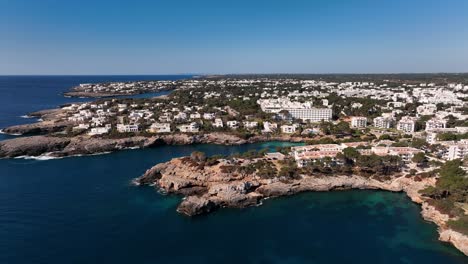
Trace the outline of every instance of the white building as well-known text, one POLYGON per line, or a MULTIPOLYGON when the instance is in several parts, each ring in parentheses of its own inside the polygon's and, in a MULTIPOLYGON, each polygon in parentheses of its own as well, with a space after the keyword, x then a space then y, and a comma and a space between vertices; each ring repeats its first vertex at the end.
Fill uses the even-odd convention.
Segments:
POLYGON ((222 119, 218 118, 216 118, 213 123, 212 125, 214 126, 212 127, 221 128, 224 126, 223 123, 222 119))
POLYGON ((292 117, 296 119, 300 119, 304 121, 316 122, 327 121, 331 121, 332 117, 332 109, 328 108, 313 108, 310 102, 303 103, 297 102, 292 102, 287 98, 280 98, 278 99, 260 99, 256 102, 261 106, 262 111, 269 113, 279 113, 284 110, 289 112, 292 117))
POLYGON ((199 127, 198 123, 194 122, 191 122, 193 123, 180 125, 176 128, 178 128, 180 132, 187 133, 198 133, 199 131, 199 127))
POLYGON ((416 119, 412 117, 406 116, 405 116, 401 118, 401 119, 397 124, 397 129, 406 133, 411 133, 415 132, 416 126, 416 119))
POLYGON ((294 124, 295 125, 282 125, 281 128, 282 133, 288 134, 292 134, 296 132, 298 126, 294 124))
POLYGON ((320 122, 323 121, 328 122, 332 120, 332 109, 328 108, 311 108, 309 109, 291 109, 287 110, 291 115, 292 117, 296 119, 300 119, 304 121, 316 122, 320 122))
POLYGON ((449 160, 460 159, 462 159, 468 156, 468 141, 464 140, 462 140, 458 143, 453 145, 451 145, 448 147, 448 151, 446 154, 445 158, 449 160))
POLYGON ((423 104, 425 105, 418 106, 417 109, 417 113, 420 115, 434 115, 437 110, 437 106, 434 104, 423 104))
POLYGON ((461 134, 468 133, 468 127, 455 127, 456 131, 461 134))
POLYGON ((334 159, 337 154, 341 152, 343 148, 339 145, 335 144, 319 144, 315 145, 309 145, 305 146, 293 147, 291 149, 292 154, 297 163, 298 167, 303 167, 310 162, 314 162, 315 160, 319 160, 327 157, 334 159))
POLYGON ((445 120, 435 118, 431 118, 433 119, 427 121, 425 124, 425 130, 428 131, 433 129, 446 128, 446 125, 447 121, 445 120))
POLYGON ((243 124, 244 127, 250 129, 256 128, 258 126, 258 122, 254 121, 244 121, 243 124))
POLYGON ((374 127, 379 128, 386 129, 390 128, 393 122, 394 121, 390 118, 386 117, 377 117, 373 119, 374 127))
POLYGON ((73 127, 73 130, 85 130, 89 129, 90 125, 88 124, 84 124, 82 123, 77 126, 73 127))
POLYGON ((276 123, 268 122, 264 122, 263 124, 263 128, 262 132, 265 133, 269 133, 273 132, 277 130, 278 126, 276 123))
POLYGON ((96 128, 91 128, 91 131, 87 134, 92 136, 95 135, 100 135, 109 133, 110 129, 110 127, 94 127, 96 128))
POLYGON ((203 115, 203 119, 207 120, 211 120, 215 118, 215 114, 213 113, 204 113, 203 115))
POLYGON ((171 127, 170 123, 153 123, 148 130, 149 132, 154 133, 167 133, 171 132, 171 127))
POLYGON ((365 117, 352 117, 351 120, 351 127, 354 128, 365 128, 367 125, 367 118, 365 117))
POLYGON ((122 133, 138 132, 139 130, 139 125, 137 124, 130 125, 128 124, 117 124, 117 131, 121 133, 122 133))
POLYGON ((187 114, 183 112, 179 112, 178 114, 174 116, 174 119, 182 120, 186 120, 187 118, 187 114))
POLYGON ((200 119, 201 117, 200 113, 194 113, 190 114, 190 119, 200 119))
POLYGON ((236 129, 239 128, 239 122, 234 120, 232 121, 227 121, 227 126, 232 129, 236 129))

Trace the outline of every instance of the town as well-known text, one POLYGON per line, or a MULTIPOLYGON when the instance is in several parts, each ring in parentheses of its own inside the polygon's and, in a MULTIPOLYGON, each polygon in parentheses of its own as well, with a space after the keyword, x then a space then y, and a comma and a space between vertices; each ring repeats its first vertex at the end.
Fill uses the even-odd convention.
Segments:
MULTIPOLYGON (((73 136, 86 134, 91 137, 123 137, 136 134, 141 135, 176 133, 192 134, 218 132, 229 133, 245 138, 257 135, 285 135, 301 137, 308 141, 339 143, 343 141, 358 142, 365 138, 366 144, 356 145, 364 149, 372 143, 373 147, 365 151, 380 155, 397 155, 408 161, 413 155, 422 151, 435 159, 463 159, 468 153, 468 110, 465 106, 468 94, 468 85, 461 83, 450 83, 442 84, 430 83, 408 84, 402 83, 398 85, 384 80, 377 82, 339 82, 287 79, 231 79, 196 79, 172 82, 174 91, 165 98, 139 99, 107 99, 89 103, 73 104, 63 107, 53 122, 67 124, 67 130, 63 132, 73 136), (424 142, 413 148, 415 142, 424 142)), ((334 158, 343 148, 323 144, 295 156, 299 165, 310 159, 334 158)), ((82 87, 102 87, 98 84, 82 87)), ((128 83, 125 87, 140 87, 128 83)))

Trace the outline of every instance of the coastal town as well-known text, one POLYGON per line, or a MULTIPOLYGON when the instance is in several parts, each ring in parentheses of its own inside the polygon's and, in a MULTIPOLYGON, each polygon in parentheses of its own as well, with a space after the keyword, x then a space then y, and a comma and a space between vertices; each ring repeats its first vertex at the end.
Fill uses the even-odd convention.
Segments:
MULTIPOLYGON (((334 82, 287 79, 234 79, 204 80, 182 80, 171 94, 163 98, 139 99, 102 99, 94 102, 65 105, 44 121, 36 124, 32 129, 42 134, 41 124, 58 135, 98 137, 126 137, 136 135, 149 136, 161 134, 203 134, 217 132, 235 135, 245 139, 258 135, 299 137, 307 141, 352 141, 357 142, 365 139, 371 153, 379 155, 397 155, 407 160, 417 153, 423 151, 432 158, 449 160, 462 159, 468 154, 468 108, 464 107, 468 96, 468 85, 460 83, 450 83, 442 85, 434 83, 404 84, 398 85, 382 80, 380 84, 369 82, 334 82), (414 142, 422 142, 418 148, 413 148, 414 142)), ((341 151, 339 147, 315 148, 298 158, 303 160, 314 157, 320 158, 327 157, 333 158, 341 151)), ((28 126, 4 128, 4 133, 19 134, 29 134, 28 126)), ((121 87, 119 83, 114 85, 82 85, 92 87, 92 92, 101 93, 101 87, 121 87)), ((123 87, 140 87, 141 82, 137 82, 123 87)), ((157 87, 163 83, 177 86, 177 82, 161 82, 157 87)))
POLYGON ((447 217, 440 225, 442 230, 451 230, 451 236, 467 242, 468 226, 468 158, 468 82, 446 78, 425 79, 373 78, 363 77, 359 80, 345 81, 345 77, 312 79, 283 76, 277 77, 215 76, 174 81, 166 81, 94 84, 84 84, 72 89, 70 96, 102 97, 138 94, 166 90, 171 92, 165 95, 147 98, 117 97, 103 98, 88 102, 67 104, 57 109, 36 112, 30 115, 41 119, 37 123, 7 127, 1 132, 24 136, 0 142, 0 157, 43 156, 61 157, 115 151, 123 149, 153 147, 163 144, 184 144, 207 143, 232 145, 265 141, 286 141, 298 143, 294 146, 227 157, 207 157, 202 153, 157 165, 138 180, 137 184, 149 184, 158 186, 168 193, 179 193, 189 196, 177 210, 188 215, 206 213, 221 207, 243 207, 257 204, 264 198, 291 194, 302 191, 342 188, 363 188, 405 191, 413 198, 435 208, 447 217), (324 177, 343 177, 327 188, 322 186, 324 177), (218 178, 221 174, 231 185, 218 178), (199 182, 203 177, 208 177, 206 182, 199 182), (293 186, 307 186, 299 189, 293 186), (391 184, 400 184, 398 188, 391 184))

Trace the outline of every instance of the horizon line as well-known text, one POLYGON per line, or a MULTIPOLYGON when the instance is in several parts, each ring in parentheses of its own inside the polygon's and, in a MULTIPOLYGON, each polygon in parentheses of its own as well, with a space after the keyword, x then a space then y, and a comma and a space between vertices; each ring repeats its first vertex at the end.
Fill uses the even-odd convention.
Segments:
POLYGON ((468 74, 468 71, 464 72, 377 72, 373 73, 369 72, 339 72, 317 73, 280 73, 282 72, 274 73, 172 73, 162 74, 158 73, 150 74, 0 74, 1 77, 16 76, 213 76, 246 75, 399 75, 422 74, 434 75, 437 74, 468 74))

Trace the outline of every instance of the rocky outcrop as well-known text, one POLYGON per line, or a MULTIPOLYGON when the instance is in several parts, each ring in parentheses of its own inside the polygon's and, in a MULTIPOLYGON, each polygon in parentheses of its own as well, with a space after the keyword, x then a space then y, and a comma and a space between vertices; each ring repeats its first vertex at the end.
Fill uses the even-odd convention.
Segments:
POLYGON ((222 167, 227 165, 226 161, 221 161, 218 165, 206 166, 201 169, 188 158, 178 158, 168 162, 159 164, 150 169, 141 177, 137 179, 137 183, 144 184, 154 184, 163 190, 168 193, 176 193, 180 194, 182 190, 189 188, 202 187, 207 191, 200 196, 201 197, 216 203, 219 207, 243 207, 258 204, 262 198, 282 196, 308 191, 327 191, 335 189, 381 189, 398 192, 399 191, 405 191, 415 196, 412 200, 418 200, 419 194, 416 192, 428 185, 428 180, 419 182, 403 177, 399 177, 387 182, 356 176, 345 176, 323 177, 303 175, 301 179, 294 180, 282 181, 277 178, 271 179, 263 179, 255 175, 243 175, 236 172, 224 173, 222 167))
POLYGON ((261 200, 266 198, 284 196, 307 191, 328 191, 338 189, 368 189, 383 190, 395 192, 405 192, 413 202, 421 204, 423 218, 434 223, 439 226, 440 240, 450 242, 468 256, 468 236, 449 229, 446 224, 450 217, 438 211, 426 202, 425 198, 420 195, 419 191, 429 186, 435 185, 436 178, 417 179, 400 175, 396 175, 385 181, 353 175, 354 176, 333 176, 321 177, 317 175, 302 175, 300 179, 288 180, 281 180, 277 178, 269 179, 263 179, 253 174, 244 175, 237 172, 226 173, 223 167, 229 165, 229 161, 220 160, 218 164, 210 166, 200 166, 188 158, 177 158, 165 163, 159 164, 147 170, 145 174, 135 180, 136 184, 154 185, 166 193, 173 193, 186 196, 176 210, 185 215, 191 216, 208 213, 223 207, 239 208, 261 204, 261 200))
POLYGON ((66 156, 81 155, 89 155, 99 153, 107 152, 111 152, 124 149, 135 148, 145 148, 154 144, 157 138, 137 137, 133 137, 118 139, 106 139, 83 136, 81 137, 75 137, 71 139, 69 144, 61 150, 50 154, 53 156, 62 157, 66 156))
POLYGON ((439 239, 442 241, 447 242, 452 244, 456 247, 466 255, 468 256, 468 236, 450 229, 443 229, 439 230, 440 235, 439 239))
POLYGON ((193 215, 203 213, 208 213, 213 211, 217 209, 219 207, 215 203, 208 199, 203 199, 196 196, 190 196, 182 202, 177 209, 178 212, 188 215, 193 215))
POLYGON ((70 139, 66 138, 55 137, 39 136, 30 137, 18 138, 2 141, 0 143, 0 157, 9 157, 7 158, 22 156, 38 156, 47 153, 58 151, 63 149, 70 143, 70 139))
POLYGON ((32 117, 40 118, 46 121, 48 120, 52 120, 51 121, 56 119, 62 115, 66 113, 65 112, 62 108, 57 108, 53 109, 50 109, 42 110, 30 113, 29 116, 32 117))
POLYGON ((17 125, 5 128, 2 131, 3 133, 15 135, 29 135, 48 134, 62 131, 68 126, 73 124, 69 122, 58 122, 48 121, 44 121, 30 124, 17 125))

